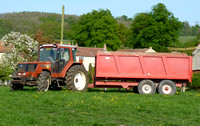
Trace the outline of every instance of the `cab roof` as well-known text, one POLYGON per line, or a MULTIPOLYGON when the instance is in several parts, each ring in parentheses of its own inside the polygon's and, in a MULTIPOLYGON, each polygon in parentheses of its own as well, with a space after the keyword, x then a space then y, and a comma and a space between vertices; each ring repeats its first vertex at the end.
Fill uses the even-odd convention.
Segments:
POLYGON ((77 46, 64 44, 43 44, 39 45, 40 48, 45 47, 52 47, 57 48, 64 47, 73 48, 77 48, 77 46))

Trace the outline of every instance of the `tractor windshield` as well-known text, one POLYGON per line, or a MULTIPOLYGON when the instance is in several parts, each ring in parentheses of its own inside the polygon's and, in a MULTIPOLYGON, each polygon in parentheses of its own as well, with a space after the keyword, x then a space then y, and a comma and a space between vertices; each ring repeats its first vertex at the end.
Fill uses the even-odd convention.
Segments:
POLYGON ((56 60, 57 52, 57 48, 41 48, 40 51, 39 61, 46 61, 55 62, 56 60))

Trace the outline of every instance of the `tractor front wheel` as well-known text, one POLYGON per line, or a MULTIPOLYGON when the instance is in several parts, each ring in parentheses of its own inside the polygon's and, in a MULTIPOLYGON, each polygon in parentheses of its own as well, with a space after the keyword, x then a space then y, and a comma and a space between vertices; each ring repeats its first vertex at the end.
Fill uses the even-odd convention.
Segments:
POLYGON ((51 83, 51 76, 49 72, 47 71, 42 71, 38 78, 37 83, 37 91, 45 92, 48 91, 50 83, 51 83))
MULTIPOLYGON (((11 92, 12 91, 23 90, 23 85, 21 84, 16 84, 12 82, 12 78, 11 81, 9 85, 10 87, 11 92)), ((15 76, 17 76, 17 72, 15 70, 12 75, 15 76)))

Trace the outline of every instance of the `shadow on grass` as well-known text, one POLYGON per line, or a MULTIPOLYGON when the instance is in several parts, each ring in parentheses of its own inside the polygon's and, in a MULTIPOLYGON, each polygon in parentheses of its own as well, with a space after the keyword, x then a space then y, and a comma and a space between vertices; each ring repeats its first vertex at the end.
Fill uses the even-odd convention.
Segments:
POLYGON ((111 92, 110 93, 116 92, 123 93, 138 93, 137 88, 130 89, 118 88, 90 88, 89 87, 88 92, 109 92, 107 93, 111 92))
MULTIPOLYGON (((19 90, 19 91, 30 92, 37 92, 37 87, 34 87, 24 86, 23 90, 19 90)), ((52 92, 57 91, 61 91, 62 89, 61 88, 57 89, 50 89, 52 88, 48 89, 48 91, 54 91, 52 92)), ((9 88, 9 87, 8 86, 8 88, 9 88)))
POLYGON ((36 87, 32 87, 24 86, 23 90, 20 91, 28 91, 32 92, 37 90, 37 88, 36 87))

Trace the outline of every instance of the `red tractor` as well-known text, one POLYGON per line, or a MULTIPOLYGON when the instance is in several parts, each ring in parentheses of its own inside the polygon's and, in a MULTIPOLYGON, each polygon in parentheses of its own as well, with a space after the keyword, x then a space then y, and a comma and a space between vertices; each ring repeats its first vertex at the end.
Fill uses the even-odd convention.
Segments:
POLYGON ((61 44, 44 44, 39 46, 38 53, 38 62, 22 62, 18 64, 16 73, 15 71, 11 78, 10 89, 13 91, 18 90, 22 90, 24 85, 29 86, 37 86, 37 90, 42 92, 47 91, 50 87, 54 89, 56 89, 65 86, 67 89, 75 91, 84 91, 87 89, 89 81, 88 76, 88 74, 83 65, 83 63, 81 59, 78 63, 76 60, 76 56, 75 52, 76 50, 76 46, 67 45, 61 44))

